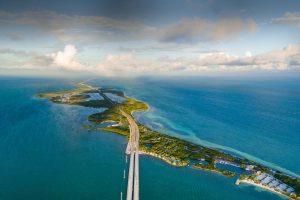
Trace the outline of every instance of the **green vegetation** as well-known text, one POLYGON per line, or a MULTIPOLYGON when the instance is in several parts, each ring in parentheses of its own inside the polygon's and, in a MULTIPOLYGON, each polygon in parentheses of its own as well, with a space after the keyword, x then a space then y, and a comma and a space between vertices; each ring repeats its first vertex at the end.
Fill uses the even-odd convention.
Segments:
POLYGON ((63 95, 70 95, 75 94, 90 93, 88 92, 92 89, 86 87, 82 88, 82 87, 78 88, 77 88, 73 90, 72 90, 57 92, 53 92, 37 94, 36 96, 40 98, 46 98, 51 100, 51 98, 56 97, 61 97, 63 95))
POLYGON ((104 100, 91 100, 89 101, 85 101, 77 102, 77 101, 75 102, 69 103, 73 105, 78 105, 87 107, 100 108, 106 107, 107 108, 111 107, 111 104, 104 100))
POLYGON ((66 91, 46 93, 42 94, 38 94, 37 97, 42 98, 46 98, 55 103, 59 103, 71 105, 75 105, 88 107, 99 108, 107 108, 104 112, 92 114, 88 118, 89 122, 90 121, 94 123, 92 124, 81 126, 90 130, 101 130, 113 132, 117 133, 122 135, 129 136, 129 132, 128 123, 127 119, 121 114, 120 109, 121 109, 127 113, 131 113, 135 111, 142 111, 148 109, 148 105, 142 102, 126 97, 123 92, 114 89, 108 88, 98 89, 94 88, 82 83, 76 84, 76 86, 80 87, 73 90, 66 91), (120 96, 126 99, 121 103, 117 104, 111 101, 104 93, 109 93, 120 96), (118 126, 113 127, 95 128, 95 126, 107 121, 117 122, 118 126), (93 100, 85 101, 91 96, 87 95, 90 93, 97 93, 103 97, 103 100, 93 100))
POLYGON ((279 172, 276 172, 274 176, 276 178, 280 180, 290 186, 294 188, 296 192, 296 193, 300 193, 300 179, 296 179, 292 177, 291 177, 279 172))
POLYGON ((80 101, 90 98, 90 95, 74 95, 70 97, 70 101, 80 101))
POLYGON ((237 160, 237 158, 223 152, 212 149, 207 148, 199 145, 193 144, 183 140, 173 137, 169 136, 153 131, 145 126, 139 124, 140 130, 140 149, 144 152, 150 152, 170 160, 174 164, 182 165, 186 166, 190 163, 194 163, 193 165, 194 167, 217 172, 221 173, 227 176, 233 176, 236 174, 227 170, 219 169, 215 167, 215 159, 222 159, 237 160), (200 164, 199 161, 206 161, 207 165, 200 164))
POLYGON ((217 168, 212 164, 206 165, 204 165, 196 163, 197 164, 193 164, 193 167, 205 170, 213 171, 224 175, 230 177, 232 177, 236 175, 236 174, 237 173, 233 172, 230 171, 217 168))
MULTIPOLYGON (((136 111, 144 111, 148 109, 148 105, 143 102, 130 98, 126 97, 123 92, 108 88, 97 89, 82 83, 76 85, 80 88, 63 92, 56 92, 36 95, 41 98, 46 98, 55 103, 59 103, 99 108, 97 107, 103 107, 107 108, 104 112, 92 114, 88 118, 89 121, 94 123, 82 127, 92 131, 95 130, 102 130, 117 133, 129 137, 129 125, 127 119, 121 114, 120 109, 129 114, 136 111), (104 93, 111 93, 125 98, 125 100, 121 103, 112 102, 104 93), (103 98, 103 100, 94 100, 86 101, 89 97, 88 93, 99 93, 103 98), (96 126, 104 122, 118 122, 117 126, 102 127, 100 128, 96 126)), ((198 161, 204 160, 209 164, 201 167, 203 169, 207 169, 221 173, 228 176, 234 176, 235 173, 225 170, 219 169, 215 167, 215 159, 222 159, 232 161, 237 161, 242 162, 243 160, 220 151, 193 144, 183 140, 156 132, 143 125, 138 124, 140 131, 140 150, 147 154, 153 155, 162 159, 173 165, 180 166, 187 166, 190 162, 194 163, 193 166, 200 168, 198 161)))
POLYGON ((249 177, 247 175, 243 174, 241 174, 239 178, 241 180, 247 179, 249 177))
POLYGON ((121 135, 128 136, 129 138, 129 131, 128 127, 123 126, 119 126, 117 127, 110 127, 98 128, 95 130, 101 130, 111 132, 117 133, 121 135))
POLYGON ((144 111, 148 109, 148 105, 143 102, 135 100, 135 99, 130 98, 126 97, 126 100, 120 104, 118 106, 120 110, 121 108, 124 112, 132 114, 130 113, 134 112, 139 111, 144 111))
MULTIPOLYGON (((269 173, 269 174, 273 173, 270 168, 261 165, 252 161, 229 154, 216 149, 209 148, 195 144, 173 137, 154 131, 141 124, 138 124, 140 132, 140 151, 146 154, 157 157, 175 166, 186 166, 190 164, 195 168, 217 172, 229 177, 235 176, 237 173, 216 167, 216 163, 222 162, 245 169, 249 166, 253 166, 252 175, 241 174, 239 179, 249 179, 253 180, 257 171, 269 173)), ((149 107, 145 103, 125 96, 123 92, 110 88, 105 88, 97 89, 83 83, 79 83, 76 89, 62 92, 54 92, 42 94, 38 94, 37 97, 41 98, 45 98, 55 103, 74 105, 97 108, 106 108, 106 110, 100 113, 94 113, 87 118, 92 123, 87 125, 82 126, 90 131, 99 130, 107 131, 117 133, 125 136, 129 139, 129 125, 126 117, 123 116, 120 110, 122 110, 128 114, 138 111, 146 111, 149 107), (105 95, 105 93, 110 93, 125 98, 125 100, 121 103, 114 102, 105 95), (100 100, 88 100, 90 96, 89 93, 97 93, 104 98, 100 100), (96 127, 105 122, 116 122, 116 125, 104 127, 96 127)), ((300 190, 300 180, 276 171, 274 177, 294 188, 299 195, 300 190)))

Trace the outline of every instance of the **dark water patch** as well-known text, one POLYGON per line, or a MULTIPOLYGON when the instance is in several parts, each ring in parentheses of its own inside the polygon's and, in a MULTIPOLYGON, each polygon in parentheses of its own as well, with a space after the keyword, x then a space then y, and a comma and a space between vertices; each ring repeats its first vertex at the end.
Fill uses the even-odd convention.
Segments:
POLYGON ((233 172, 237 173, 235 174, 240 174, 245 173, 245 170, 239 167, 226 164, 218 163, 215 164, 216 168, 226 170, 233 172))

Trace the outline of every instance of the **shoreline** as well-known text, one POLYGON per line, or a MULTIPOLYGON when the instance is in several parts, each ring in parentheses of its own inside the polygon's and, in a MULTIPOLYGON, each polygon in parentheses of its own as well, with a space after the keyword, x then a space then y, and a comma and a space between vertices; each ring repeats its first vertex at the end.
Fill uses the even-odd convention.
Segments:
MULTIPOLYGON (((217 150, 237 157, 244 158, 245 158, 259 164, 275 170, 280 171, 293 177, 300 178, 300 174, 298 174, 290 170, 280 166, 279 165, 262 159, 253 155, 237 150, 233 148, 221 145, 204 140, 194 136, 190 138, 186 137, 187 136, 182 137, 175 134, 176 135, 174 135, 168 131, 163 133, 171 137, 175 137, 179 139, 184 140, 191 143, 207 147, 208 148, 217 150), (192 140, 196 140, 197 141, 192 141, 192 140)), ((151 108, 147 103, 148 109, 148 110, 152 109, 151 108)), ((146 110, 143 110, 139 112, 146 112, 146 110)), ((141 124, 145 126, 147 126, 145 124, 138 122, 141 124)))
POLYGON ((139 153, 140 154, 149 156, 160 159, 160 160, 164 161, 169 164, 176 167, 185 167, 189 165, 187 164, 183 164, 185 163, 181 164, 177 164, 172 162, 164 157, 161 156, 155 153, 143 151, 144 150, 140 150, 139 153))
POLYGON ((300 199, 298 198, 292 198, 292 197, 278 191, 274 189, 258 183, 255 183, 254 181, 243 179, 244 180, 236 179, 238 180, 234 183, 238 186, 242 183, 243 184, 250 185, 263 189, 267 191, 269 191, 275 194, 280 195, 287 198, 291 200, 294 199, 300 199))
MULTIPOLYGON (((91 130, 102 130, 123 135, 128 137, 128 129, 127 124, 120 115, 120 109, 121 109, 130 114, 137 123, 141 133, 141 137, 140 144, 141 148, 139 154, 147 155, 161 160, 172 166, 179 167, 186 167, 191 165, 191 168, 207 171, 229 177, 233 177, 237 173, 226 169, 220 169, 214 165, 216 160, 222 160, 228 162, 233 162, 244 170, 243 176, 249 168, 254 172, 258 173, 263 172, 270 173, 274 168, 256 161, 256 159, 247 159, 248 156, 242 156, 243 153, 237 153, 228 148, 211 147, 211 145, 205 145, 206 141, 203 141, 204 144, 197 144, 198 142, 189 141, 192 139, 182 138, 166 134, 153 130, 147 126, 140 123, 134 118, 134 113, 149 111, 151 107, 146 103, 127 96, 121 91, 116 91, 112 89, 103 89, 107 91, 117 92, 126 99, 121 103, 111 103, 112 100, 106 99, 94 101, 89 101, 83 104, 81 101, 81 97, 91 89, 97 90, 95 93, 102 93, 97 89, 86 84, 82 84, 83 88, 62 92, 57 92, 38 94, 38 98, 46 98, 54 103, 71 104, 88 107, 103 107, 107 106, 107 108, 104 112, 96 113, 88 116, 88 120, 95 123, 82 127, 91 130), (111 122, 118 123, 118 126, 113 127, 111 126, 93 129, 94 125, 106 123, 104 122, 111 122), (199 160, 204 160, 208 163, 203 166, 199 166, 202 164, 199 160), (66 94, 72 93, 71 97, 64 97, 65 92, 66 94)), ((300 199, 298 198, 275 190, 251 181, 238 178, 235 184, 247 183, 267 190, 288 198, 291 199, 300 199)), ((299 190, 299 183, 295 177, 288 176, 289 173, 283 174, 282 171, 275 171, 274 173, 279 174, 281 180, 284 180, 288 179, 289 184, 297 190, 299 190)))
MULTIPOLYGON (((180 164, 175 164, 167 159, 158 155, 158 154, 153 153, 149 152, 146 152, 142 150, 140 150, 139 153, 141 155, 149 156, 155 158, 159 159, 174 167, 188 167, 189 165, 190 164, 186 164, 178 165, 180 164)), ((191 167, 192 169, 201 170, 214 173, 220 175, 227 177, 229 177, 230 179, 231 176, 224 175, 223 173, 217 170, 214 170, 202 168, 191 165, 191 167)))
POLYGON ((197 170, 201 170, 211 172, 219 175, 224 176, 228 178, 231 178, 235 176, 230 176, 226 175, 219 171, 218 170, 208 169, 203 168, 194 166, 192 165, 191 169, 192 168, 197 170))
POLYGON ((166 134, 172 137, 175 137, 184 140, 188 141, 188 142, 207 147, 208 148, 213 149, 224 152, 237 157, 244 158, 245 158, 259 164, 278 171, 284 172, 284 173, 297 178, 300 178, 300 175, 285 168, 281 167, 278 165, 274 163, 269 162, 261 159, 261 158, 253 156, 253 155, 234 149, 233 148, 217 144, 204 140, 201 139, 193 136, 192 138, 184 137, 180 137, 176 135, 174 136, 170 134, 166 134), (193 139, 197 140, 195 141, 197 142, 192 142, 193 139))

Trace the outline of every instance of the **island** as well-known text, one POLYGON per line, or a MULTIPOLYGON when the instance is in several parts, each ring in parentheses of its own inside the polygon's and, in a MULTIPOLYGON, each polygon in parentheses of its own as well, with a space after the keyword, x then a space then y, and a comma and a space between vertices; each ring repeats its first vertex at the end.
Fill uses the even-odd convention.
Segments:
MULTIPOLYGON (((160 159, 174 166, 181 167, 191 167, 196 169, 205 170, 218 173, 230 177, 237 177, 236 185, 243 183, 260 187, 278 194, 290 199, 300 199, 300 179, 262 165, 247 159, 222 150, 208 147, 190 142, 158 132, 140 123, 136 122, 140 131, 139 150, 139 154, 149 155, 160 159)), ((128 121, 121 111, 126 113, 134 119, 133 112, 146 111, 150 108, 146 103, 126 96, 124 92, 111 88, 97 88, 82 82, 75 84, 75 89, 64 91, 36 94, 37 98, 44 98, 49 100, 54 103, 73 105, 96 108, 104 108, 104 111, 92 114, 87 118, 90 123, 80 126, 90 131, 95 131, 99 130, 111 132, 123 135, 129 139, 130 134, 128 121)))

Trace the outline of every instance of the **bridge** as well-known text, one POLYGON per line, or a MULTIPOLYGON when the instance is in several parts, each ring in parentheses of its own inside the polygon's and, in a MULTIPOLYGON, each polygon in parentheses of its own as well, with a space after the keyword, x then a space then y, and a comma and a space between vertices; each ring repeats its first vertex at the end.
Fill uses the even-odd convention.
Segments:
POLYGON ((125 116, 129 122, 130 134, 129 142, 128 142, 126 150, 126 154, 130 154, 130 160, 128 177, 127 192, 126 200, 139 200, 139 129, 135 121, 132 117, 132 116, 126 113, 122 110, 120 110, 123 116, 125 116))
MULTIPOLYGON (((129 123, 130 135, 129 141, 127 145, 126 152, 126 154, 130 155, 130 160, 128 178, 127 191, 126 200, 139 200, 139 129, 135 121, 132 117, 132 116, 120 109, 121 114, 125 117, 126 117, 129 123)), ((101 89, 97 89, 97 90, 102 97, 113 105, 116 105, 117 103, 111 100, 106 94, 101 91, 101 89)))
MULTIPOLYGON (((126 154, 130 155, 130 160, 128 178, 127 191, 126 200, 139 200, 139 129, 135 121, 132 116, 120 109, 121 114, 125 117, 126 117, 129 123, 130 135, 129 141, 127 145, 126 152, 126 154)), ((79 83, 92 89, 96 89, 99 94, 107 101, 111 103, 112 105, 116 105, 117 103, 113 101, 99 88, 98 89, 84 83, 90 80, 79 83)), ((122 192, 121 194, 121 200, 122 198, 122 192)))

